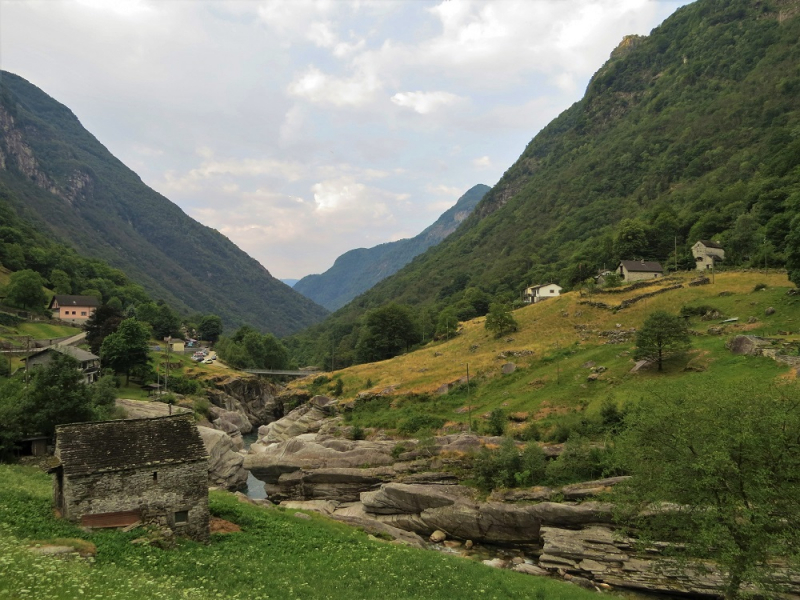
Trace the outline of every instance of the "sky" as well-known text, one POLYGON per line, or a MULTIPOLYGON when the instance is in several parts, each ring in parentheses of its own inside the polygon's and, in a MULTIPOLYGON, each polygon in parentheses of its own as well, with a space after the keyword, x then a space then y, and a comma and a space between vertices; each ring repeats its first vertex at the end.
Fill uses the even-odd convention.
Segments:
POLYGON ((326 271, 342 252, 417 235, 475 184, 494 185, 540 129, 582 96, 590 79, 626 34, 647 34, 686 0, 397 0, 0 0, 0 68, 19 74, 70 108, 91 133, 148 184, 202 223, 220 231, 281 279, 326 271))

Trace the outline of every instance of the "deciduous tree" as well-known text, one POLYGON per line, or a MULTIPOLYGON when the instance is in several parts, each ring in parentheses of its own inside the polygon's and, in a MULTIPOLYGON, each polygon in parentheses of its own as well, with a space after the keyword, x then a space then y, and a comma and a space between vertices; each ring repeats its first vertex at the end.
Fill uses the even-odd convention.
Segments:
POLYGON ((23 308, 32 309, 42 309, 48 300, 43 288, 44 281, 40 275, 34 271, 29 269, 15 272, 11 274, 9 283, 7 289, 7 300, 12 303, 23 308))
POLYGON ((130 318, 121 322, 116 332, 107 336, 101 345, 100 354, 104 366, 112 368, 116 373, 125 373, 127 385, 131 372, 134 368, 149 365, 149 334, 146 326, 134 318, 130 318))
POLYGON ((644 359, 657 362, 659 371, 663 370, 663 360, 668 357, 687 350, 691 344, 686 323, 683 318, 670 314, 665 311, 656 311, 648 316, 642 327, 637 333, 635 358, 639 360, 644 359))
POLYGON ((490 308, 489 312, 486 317, 485 324, 485 329, 491 332, 497 337, 518 329, 518 325, 510 310, 504 306, 498 303, 493 303, 490 308))

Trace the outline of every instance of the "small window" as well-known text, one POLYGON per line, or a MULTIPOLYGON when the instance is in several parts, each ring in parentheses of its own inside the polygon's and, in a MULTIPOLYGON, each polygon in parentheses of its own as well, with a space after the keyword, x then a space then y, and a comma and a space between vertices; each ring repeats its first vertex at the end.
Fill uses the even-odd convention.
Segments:
POLYGON ((158 481, 158 474, 157 472, 153 472, 152 475, 152 479, 154 483, 158 481))
POLYGON ((176 525, 188 523, 188 511, 178 511, 174 513, 174 520, 176 525))
POLYGON ((86 311, 82 311, 81 314, 81 316, 85 316, 87 315, 86 311))

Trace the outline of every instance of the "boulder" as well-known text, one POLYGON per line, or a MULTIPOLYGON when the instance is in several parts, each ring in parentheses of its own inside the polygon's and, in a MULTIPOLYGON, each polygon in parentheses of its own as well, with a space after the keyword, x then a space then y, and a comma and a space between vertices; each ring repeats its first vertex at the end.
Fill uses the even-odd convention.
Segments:
POLYGON ((446 533, 440 530, 436 530, 429 536, 429 540, 433 543, 441 543, 445 541, 447 537, 446 533))
POLYGON ((771 348, 772 344, 772 340, 754 335, 737 335, 726 344, 729 350, 734 354, 755 356, 762 355, 765 349, 771 348))
POLYGON ((367 512, 375 514, 421 513, 426 509, 452 505, 459 499, 471 497, 472 491, 462 486, 452 485, 447 486, 414 484, 390 483, 381 485, 377 491, 362 493, 360 499, 367 512))
POLYGON ((231 490, 245 489, 248 476, 247 471, 242 467, 244 459, 237 451, 233 441, 226 433, 215 429, 199 426, 198 430, 208 453, 209 485, 215 485, 231 490))
POLYGON ((505 363, 501 368, 501 372, 505 375, 512 374, 516 369, 516 365, 513 363, 505 363))
POLYGON ((212 405, 209 409, 209 415, 210 419, 216 428, 228 432, 235 430, 243 434, 249 433, 253 430, 253 426, 244 412, 238 411, 231 411, 212 405))
POLYGON ((334 514, 333 519, 361 529, 370 534, 380 537, 388 536, 398 543, 422 549, 426 549, 428 547, 423 539, 417 535, 391 526, 391 525, 383 523, 367 518, 334 514))
POLYGON ((312 511, 328 516, 332 515, 336 509, 338 505, 336 502, 325 500, 313 500, 309 501, 283 501, 279 505, 288 509, 312 511))

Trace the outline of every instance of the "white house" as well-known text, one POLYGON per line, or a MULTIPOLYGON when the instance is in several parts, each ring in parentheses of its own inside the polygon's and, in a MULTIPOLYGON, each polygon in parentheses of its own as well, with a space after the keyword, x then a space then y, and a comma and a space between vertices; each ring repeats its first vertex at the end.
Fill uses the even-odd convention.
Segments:
POLYGON ((701 271, 713 268, 716 264, 724 260, 725 256, 725 252, 721 245, 717 242, 706 240, 698 240, 692 247, 692 252, 696 262, 696 270, 701 271))
POLYGON ((663 277, 663 269, 659 262, 651 261, 640 261, 622 260, 617 270, 621 279, 625 282, 632 282, 641 280, 658 278, 663 277))
POLYGON ((556 284, 550 283, 536 286, 531 286, 525 289, 523 299, 526 303, 536 303, 550 298, 559 296, 560 292, 563 288, 556 284))

